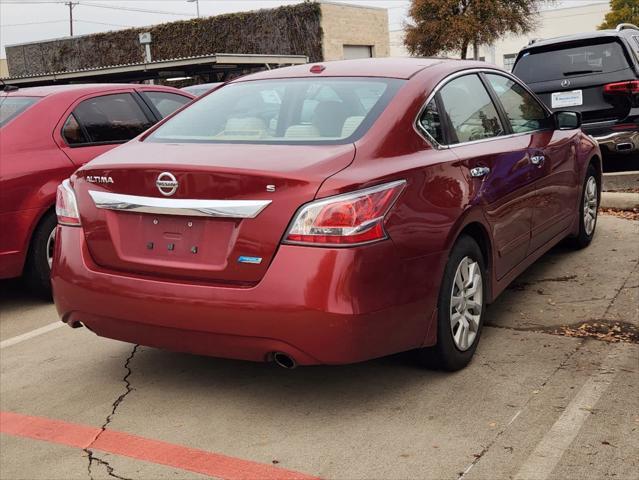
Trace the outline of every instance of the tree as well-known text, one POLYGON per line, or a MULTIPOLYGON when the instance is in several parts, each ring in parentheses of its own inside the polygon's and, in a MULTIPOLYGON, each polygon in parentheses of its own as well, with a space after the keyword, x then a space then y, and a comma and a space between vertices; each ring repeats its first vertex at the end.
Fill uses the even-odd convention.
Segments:
POLYGON ((635 25, 639 25, 639 0, 611 0, 610 5, 611 11, 605 15, 605 21, 597 28, 602 29, 614 29, 618 24, 625 23, 630 23, 635 25))
POLYGON ((405 44, 411 55, 434 56, 442 52, 461 51, 461 58, 465 59, 468 47, 472 45, 476 54, 479 44, 490 44, 507 33, 523 34, 528 33, 535 27, 540 0, 411 0, 409 15, 411 22, 405 26, 405 44))

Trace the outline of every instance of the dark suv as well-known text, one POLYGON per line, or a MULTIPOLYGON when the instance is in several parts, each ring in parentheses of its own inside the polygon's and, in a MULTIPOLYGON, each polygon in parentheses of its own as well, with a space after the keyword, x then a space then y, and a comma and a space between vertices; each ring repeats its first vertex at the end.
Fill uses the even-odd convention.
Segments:
POLYGON ((616 152, 628 154, 631 159, 639 159, 639 27, 629 24, 621 24, 616 29, 566 36, 533 42, 519 52, 512 72, 520 78, 553 110, 573 110, 581 113, 584 131, 594 137, 599 143, 604 154, 616 152))

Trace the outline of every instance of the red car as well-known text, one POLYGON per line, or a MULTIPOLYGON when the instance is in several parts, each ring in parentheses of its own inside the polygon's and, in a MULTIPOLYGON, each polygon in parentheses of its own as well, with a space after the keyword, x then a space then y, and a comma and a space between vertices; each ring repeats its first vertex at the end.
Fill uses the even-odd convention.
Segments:
POLYGON ((24 271, 32 287, 45 293, 50 291, 49 277, 56 221, 54 207, 57 186, 76 169, 95 157, 136 136, 178 108, 191 101, 192 95, 170 87, 102 84, 98 85, 69 85, 5 90, 0 92, 0 223, 0 279, 20 276, 24 271))
POLYGON ((274 361, 283 366, 355 362, 418 348, 423 360, 452 371, 467 365, 477 346, 487 305, 520 273, 556 243, 570 236, 578 246, 587 246, 594 235, 601 179, 601 154, 595 142, 579 130, 580 116, 572 112, 551 112, 515 77, 486 63, 429 59, 366 59, 291 67, 253 74, 220 87, 130 143, 87 164, 59 187, 57 206, 59 225, 52 278, 55 303, 62 320, 72 327, 84 325, 100 336, 178 351, 256 361, 274 361))

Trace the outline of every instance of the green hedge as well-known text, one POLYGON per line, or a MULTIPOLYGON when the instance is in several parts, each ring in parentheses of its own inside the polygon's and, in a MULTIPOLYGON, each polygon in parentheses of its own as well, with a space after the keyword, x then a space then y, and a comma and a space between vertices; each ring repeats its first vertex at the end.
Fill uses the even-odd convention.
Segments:
POLYGON ((320 22, 321 13, 319 3, 306 2, 297 5, 173 22, 147 27, 108 32, 64 39, 12 46, 6 48, 10 76, 19 76, 139 62, 144 61, 144 52, 138 40, 139 32, 151 31, 153 41, 151 47, 153 60, 158 60, 217 53, 307 55, 312 62, 322 60, 322 34, 320 22))

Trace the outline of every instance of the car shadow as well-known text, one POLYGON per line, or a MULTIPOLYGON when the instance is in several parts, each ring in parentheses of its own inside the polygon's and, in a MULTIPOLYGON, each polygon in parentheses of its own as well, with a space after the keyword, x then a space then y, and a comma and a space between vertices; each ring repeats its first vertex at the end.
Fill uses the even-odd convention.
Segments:
POLYGON ((0 280, 0 314, 7 314, 14 310, 22 309, 37 306, 52 304, 51 298, 46 298, 39 294, 33 292, 22 278, 14 278, 10 279, 0 280))

